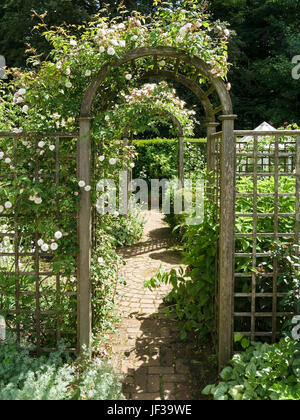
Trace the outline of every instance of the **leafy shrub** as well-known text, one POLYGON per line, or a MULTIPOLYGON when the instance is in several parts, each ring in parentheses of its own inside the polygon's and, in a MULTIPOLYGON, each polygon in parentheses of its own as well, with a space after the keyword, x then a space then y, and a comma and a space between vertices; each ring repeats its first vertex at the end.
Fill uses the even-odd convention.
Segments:
POLYGON ((6 342, 0 342, 0 400, 106 400, 123 399, 120 380, 111 368, 108 362, 99 358, 95 358, 91 360, 87 356, 73 361, 61 346, 57 352, 52 353, 48 356, 43 356, 39 358, 34 358, 30 356, 27 349, 22 348, 9 337, 6 342))
POLYGON ((220 374, 221 381, 216 385, 209 385, 203 390, 203 394, 213 396, 215 400, 300 400, 300 343, 287 337, 276 344, 270 345, 266 343, 254 343, 245 352, 235 355, 230 363, 230 366, 225 367, 220 374))
POLYGON ((134 212, 129 212, 128 215, 119 215, 117 216, 108 214, 101 216, 101 224, 102 230, 113 238, 113 243, 116 248, 134 245, 139 242, 143 235, 144 229, 145 220, 142 216, 137 207, 134 212))
POLYGON ((215 262, 219 229, 215 219, 215 208, 213 204, 206 200, 206 215, 202 225, 187 225, 185 217, 183 221, 183 227, 185 231, 183 238, 183 261, 188 267, 187 272, 172 270, 168 273, 161 270, 155 277, 145 284, 146 287, 153 288, 159 287, 163 283, 171 284, 174 287, 165 300, 171 305, 174 305, 176 317, 178 318, 182 339, 186 337, 188 332, 193 330, 197 333, 199 338, 204 338, 215 333, 214 319, 215 299, 215 262))
POLYGON ((108 330, 113 330, 115 322, 118 321, 115 309, 115 297, 117 282, 120 280, 118 274, 119 266, 124 263, 123 259, 116 253, 115 244, 115 239, 102 230, 97 230, 97 246, 92 256, 91 273, 92 295, 92 314, 93 334, 104 334, 108 330))

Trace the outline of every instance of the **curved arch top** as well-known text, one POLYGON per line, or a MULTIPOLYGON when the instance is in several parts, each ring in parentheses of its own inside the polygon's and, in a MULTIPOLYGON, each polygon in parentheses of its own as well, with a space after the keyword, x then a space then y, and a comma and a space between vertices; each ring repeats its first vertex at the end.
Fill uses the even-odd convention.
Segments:
POLYGON ((82 102, 80 114, 81 117, 90 117, 91 115, 92 104, 97 91, 100 86, 111 72, 114 67, 118 67, 128 62, 141 58, 149 56, 159 56, 176 58, 181 60, 190 65, 194 66, 214 87, 217 92, 221 103, 223 115, 232 114, 233 112, 231 99, 223 81, 221 78, 214 78, 211 73, 210 68, 203 60, 198 57, 191 57, 183 51, 180 51, 173 47, 160 46, 158 47, 142 47, 134 49, 126 53, 121 59, 115 60, 103 66, 96 77, 92 80, 85 93, 82 102))
POLYGON ((213 106, 208 97, 200 86, 199 84, 183 75, 178 73, 176 75, 174 72, 166 70, 160 70, 156 71, 150 71, 145 73, 142 77, 142 79, 149 78, 162 78, 178 82, 180 83, 191 91, 201 103, 204 109, 207 120, 207 122, 215 122, 216 118, 215 117, 213 106))

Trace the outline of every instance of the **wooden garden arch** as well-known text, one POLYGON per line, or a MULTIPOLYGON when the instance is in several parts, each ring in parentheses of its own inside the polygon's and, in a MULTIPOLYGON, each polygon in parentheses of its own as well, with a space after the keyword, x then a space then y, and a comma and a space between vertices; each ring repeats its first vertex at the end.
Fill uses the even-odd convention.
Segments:
MULTIPOLYGON (((157 46, 159 47, 143 47, 134 49, 126 53, 121 59, 115 60, 107 64, 100 69, 97 76, 92 80, 83 97, 80 114, 80 136, 78 146, 78 176, 90 185, 91 175, 91 140, 90 136, 92 115, 92 106, 94 98, 100 87, 107 77, 113 73, 114 68, 118 67, 144 57, 153 57, 154 67, 154 74, 158 68, 157 57, 168 57, 176 60, 175 68, 172 77, 192 90, 196 88, 194 83, 200 74, 212 85, 207 92, 203 92, 197 88, 206 114, 207 126, 208 150, 213 146, 212 134, 216 132, 217 124, 213 116, 221 113, 220 119, 222 123, 222 140, 220 150, 221 193, 220 202, 220 242, 219 259, 220 257, 218 290, 219 296, 219 323, 218 327, 219 337, 219 364, 223 365, 230 359, 232 352, 233 314, 233 286, 234 264, 234 212, 235 164, 234 121, 237 115, 233 115, 231 98, 222 79, 213 77, 210 67, 200 57, 191 57, 184 51, 180 51, 173 47, 157 46), (194 77, 190 80, 185 76, 177 73, 181 62, 195 69, 194 77), (217 108, 211 109, 207 98, 214 92, 218 94, 220 104, 217 108)), ((92 333, 91 288, 90 279, 91 237, 91 192, 83 191, 81 198, 78 223, 78 240, 80 249, 78 259, 78 339, 79 351, 85 346, 89 348, 92 333)), ((214 169, 213 165, 210 169, 214 169)))

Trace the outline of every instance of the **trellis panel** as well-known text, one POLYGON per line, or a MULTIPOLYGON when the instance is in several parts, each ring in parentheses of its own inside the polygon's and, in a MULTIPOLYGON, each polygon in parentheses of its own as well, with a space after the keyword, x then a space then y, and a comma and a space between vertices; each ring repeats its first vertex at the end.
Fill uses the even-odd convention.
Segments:
MULTIPOLYGON (((77 272, 73 273, 69 276, 52 272, 50 264, 54 256, 53 252, 42 252, 37 243, 40 238, 37 226, 39 216, 25 213, 13 207, 10 211, 6 210, 0 214, 1 225, 0 230, 0 273, 1 277, 0 294, 0 311, 5 317, 8 330, 14 332, 18 342, 29 341, 34 351, 39 355, 43 352, 53 352, 63 337, 69 351, 76 351, 76 330, 77 272), (25 217, 36 227, 32 233, 24 232, 25 217), (7 232, 6 223, 14 228, 7 232), (66 313, 62 313, 63 303, 65 307, 66 313)), ((56 187, 56 195, 57 213, 52 215, 58 223, 63 219, 77 218, 77 214, 71 214, 59 211, 59 202, 61 198, 58 189, 63 182, 65 174, 59 174, 65 167, 70 176, 76 177, 76 142, 74 142, 74 154, 70 146, 70 140, 79 138, 77 133, 52 133, 43 135, 36 133, 0 133, 3 148, 5 148, 5 157, 10 157, 12 161, 11 167, 2 160, 0 162, 0 183, 9 187, 21 176, 37 179, 46 178, 56 187), (53 167, 53 172, 48 174, 42 173, 45 160, 49 151, 42 156, 37 155, 38 144, 40 140, 49 141, 57 148, 51 155, 54 162, 53 167), (32 169, 20 166, 20 143, 29 140, 34 142, 34 147, 27 149, 32 158, 33 164, 32 169), (72 175, 70 168, 75 171, 72 175)), ((77 255, 69 255, 75 259, 77 255)))
POLYGON ((235 304, 234 315, 235 325, 234 332, 243 334, 254 340, 258 338, 275 342, 282 333, 284 328, 284 322, 296 313, 292 310, 280 310, 281 299, 286 297, 287 293, 279 282, 280 270, 278 258, 273 257, 274 244, 294 244, 299 245, 299 219, 300 131, 281 131, 267 132, 247 131, 235 131, 236 143, 236 179, 237 183, 235 213, 236 226, 235 239, 235 304), (290 192, 280 190, 282 179, 294 180, 290 192), (239 231, 240 222, 244 221, 251 225, 251 232, 246 233, 239 231), (269 213, 261 211, 261 199, 267 199, 271 210, 269 213), (248 206, 252 207, 252 211, 242 212, 237 210, 241 206, 242 200, 247 200, 248 206), (260 192, 262 183, 268 180, 272 188, 271 192, 260 192), (269 245, 269 251, 259 252, 259 245, 264 242, 269 245), (241 249, 241 239, 250 241, 248 249, 241 249), (283 211, 284 203, 290 199, 290 212, 283 211), (241 191, 241 180, 248 189, 241 191), (250 136, 246 141, 239 138, 244 136, 250 136), (271 225, 270 231, 266 232, 266 225, 271 225), (242 312, 239 307, 243 308, 242 312))

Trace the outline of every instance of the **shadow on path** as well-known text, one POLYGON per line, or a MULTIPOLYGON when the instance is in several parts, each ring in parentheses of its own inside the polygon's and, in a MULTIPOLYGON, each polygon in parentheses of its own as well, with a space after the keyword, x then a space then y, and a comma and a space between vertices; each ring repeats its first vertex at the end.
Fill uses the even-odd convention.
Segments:
POLYGON ((212 352, 209 348, 200 348, 193 337, 185 341, 181 341, 179 323, 167 317, 163 300, 171 290, 170 285, 164 285, 157 289, 151 291, 143 287, 144 281, 152 278, 157 272, 160 267, 167 271, 173 268, 185 267, 181 263, 182 258, 180 253, 169 249, 170 230, 162 220, 163 216, 159 213, 149 212, 145 233, 144 242, 140 242, 137 246, 120 251, 126 260, 126 265, 122 269, 120 273, 127 283, 118 286, 117 305, 121 312, 121 323, 117 326, 118 334, 111 336, 111 358, 114 368, 119 372, 125 375, 123 389, 127 400, 190 400, 205 399, 201 394, 201 390, 209 383, 215 382, 216 376, 216 370, 211 368, 212 352))

